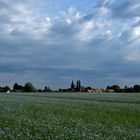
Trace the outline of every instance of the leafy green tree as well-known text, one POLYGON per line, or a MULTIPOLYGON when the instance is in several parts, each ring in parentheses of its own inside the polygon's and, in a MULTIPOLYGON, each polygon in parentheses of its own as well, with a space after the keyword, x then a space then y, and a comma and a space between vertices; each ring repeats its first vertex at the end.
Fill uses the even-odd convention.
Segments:
POLYGON ((140 85, 134 85, 133 88, 134 92, 140 92, 140 85))
POLYGON ((93 88, 89 86, 84 88, 84 92, 89 92, 87 91, 92 89, 93 88))
POLYGON ((9 91, 10 91, 10 87, 8 86, 6 86, 2 89, 4 89, 4 92, 9 91))
POLYGON ((114 90, 116 92, 120 92, 120 88, 121 89, 119 85, 112 85, 110 88, 114 90))
POLYGON ((109 86, 106 87, 107 90, 112 88, 109 86))
POLYGON ((10 87, 8 86, 4 86, 6 87, 0 87, 0 92, 5 92, 10 91, 10 87))
POLYGON ((52 91, 49 86, 45 86, 43 91, 46 92, 52 92, 52 91))
POLYGON ((128 87, 125 91, 127 93, 134 93, 135 91, 132 87, 128 87))
POLYGON ((41 89, 36 90, 39 92, 43 92, 43 90, 41 89))
POLYGON ((36 90, 34 86, 33 87, 32 83, 29 82, 25 84, 24 88, 24 92, 35 92, 36 90))
POLYGON ((23 91, 24 87, 23 86, 16 83, 15 83, 13 87, 13 91, 23 91))
POLYGON ((1 86, 0 88, 0 92, 3 92, 3 88, 1 86))

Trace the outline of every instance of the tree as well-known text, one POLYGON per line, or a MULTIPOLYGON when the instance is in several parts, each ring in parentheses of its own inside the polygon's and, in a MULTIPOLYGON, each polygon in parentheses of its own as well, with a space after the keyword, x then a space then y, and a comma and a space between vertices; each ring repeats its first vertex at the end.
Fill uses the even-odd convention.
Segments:
POLYGON ((120 86, 118 85, 112 85, 110 88, 114 90, 116 92, 120 92, 120 86))
POLYGON ((8 86, 4 86, 6 87, 0 87, 0 92, 5 92, 10 91, 10 87, 8 86))
POLYGON ((111 89, 111 88, 112 87, 108 86, 107 85, 106 90, 111 89))
POLYGON ((49 86, 45 86, 43 92, 51 92, 52 91, 49 86))
POLYGON ((140 85, 134 85, 133 88, 134 92, 140 92, 140 85))
POLYGON ((23 91, 24 87, 23 86, 16 83, 15 83, 13 87, 13 91, 23 91))
POLYGON ((93 88, 89 86, 84 88, 84 92, 89 92, 87 91, 92 89, 93 88))
POLYGON ((36 90, 32 84, 32 83, 29 82, 25 84, 24 88, 24 92, 35 92, 36 90))
POLYGON ((19 90, 18 89, 18 84, 16 82, 13 87, 13 91, 19 90))
POLYGON ((3 92, 5 92, 10 91, 10 87, 9 86, 5 86, 4 88, 3 86, 3 92))

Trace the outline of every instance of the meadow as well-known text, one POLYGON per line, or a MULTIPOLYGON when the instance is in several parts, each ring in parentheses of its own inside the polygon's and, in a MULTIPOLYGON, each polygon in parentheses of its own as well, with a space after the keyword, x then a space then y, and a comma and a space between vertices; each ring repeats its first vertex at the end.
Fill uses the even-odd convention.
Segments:
POLYGON ((98 93, 94 94, 86 93, 12 93, 8 94, 4 93, 0 93, 0 140, 140 140, 140 94, 128 93, 122 93, 124 94, 116 93, 98 93))

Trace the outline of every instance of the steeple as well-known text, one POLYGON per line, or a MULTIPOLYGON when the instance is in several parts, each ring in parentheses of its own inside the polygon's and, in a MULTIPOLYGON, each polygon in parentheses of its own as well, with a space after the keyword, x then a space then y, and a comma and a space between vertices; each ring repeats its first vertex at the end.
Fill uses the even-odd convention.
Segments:
POLYGON ((80 92, 79 91, 81 90, 81 81, 79 80, 77 80, 76 87, 76 91, 80 92))
POLYGON ((73 80, 72 79, 71 88, 72 90, 76 88, 75 87, 73 80))

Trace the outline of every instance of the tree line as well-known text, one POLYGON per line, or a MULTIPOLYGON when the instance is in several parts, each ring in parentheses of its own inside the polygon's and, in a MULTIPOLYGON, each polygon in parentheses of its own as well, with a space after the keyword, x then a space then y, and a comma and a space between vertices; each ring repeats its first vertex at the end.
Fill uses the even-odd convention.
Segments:
POLYGON ((125 88, 122 88, 118 85, 114 85, 110 86, 107 86, 106 91, 110 90, 114 90, 114 92, 127 93, 140 93, 140 85, 135 85, 131 87, 125 86, 123 87, 125 88))
MULTIPOLYGON (((0 85, 0 92, 9 92, 7 91, 14 92, 89 92, 87 91, 94 89, 92 90, 96 89, 89 86, 85 87, 82 85, 80 80, 77 80, 75 84, 73 80, 72 81, 70 87, 65 89, 61 88, 57 90, 54 90, 52 89, 48 86, 46 86, 42 89, 38 89, 34 87, 32 83, 29 82, 25 83, 25 85, 24 86, 17 83, 14 84, 12 89, 11 90, 9 86, 7 86, 1 87, 0 85)), ((131 87, 125 86, 123 87, 125 88, 122 88, 118 85, 110 85, 112 86, 107 86, 106 89, 99 89, 103 91, 101 92, 110 92, 127 93, 140 93, 140 85, 135 85, 131 87)))
POLYGON ((12 89, 11 90, 9 86, 0 87, 0 92, 6 92, 10 91, 15 92, 52 92, 52 88, 51 90, 49 86, 45 86, 44 89, 38 89, 34 87, 32 83, 28 82, 24 85, 24 86, 17 83, 14 84, 12 89))

